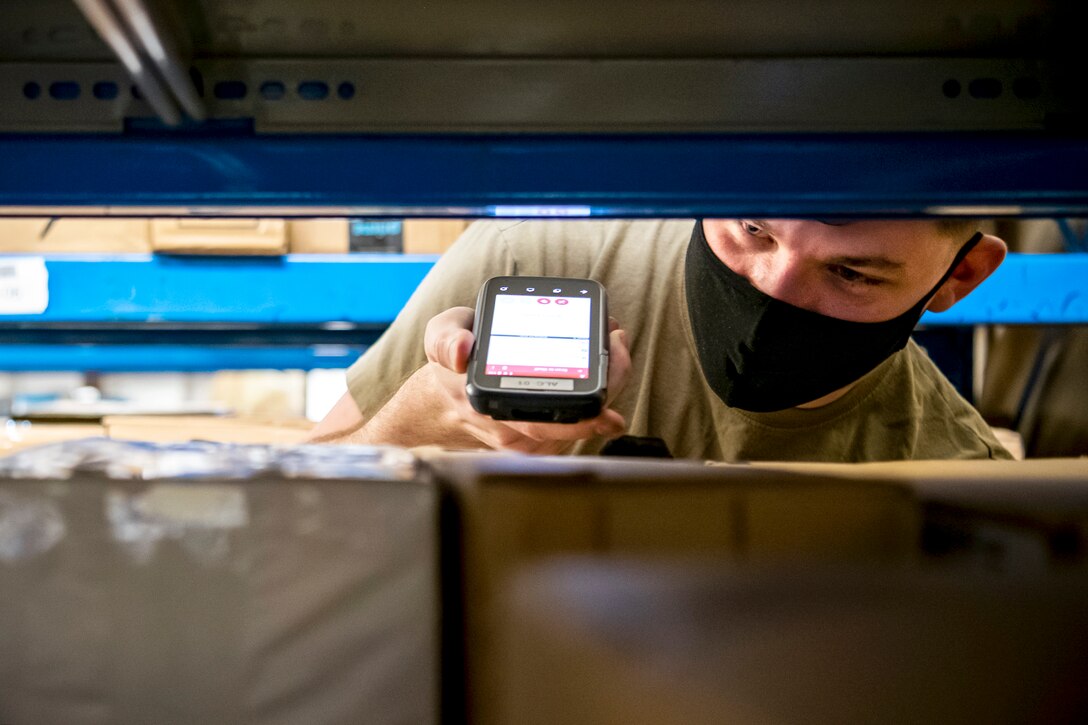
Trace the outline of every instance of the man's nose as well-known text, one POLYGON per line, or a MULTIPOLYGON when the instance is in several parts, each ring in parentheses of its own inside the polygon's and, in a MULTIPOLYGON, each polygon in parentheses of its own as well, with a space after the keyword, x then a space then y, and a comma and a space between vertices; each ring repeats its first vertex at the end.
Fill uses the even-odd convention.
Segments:
POLYGON ((776 299, 801 307, 810 307, 813 301, 807 298, 811 295, 811 286, 806 284, 802 262, 787 251, 780 248, 762 260, 763 264, 757 265, 755 277, 751 281, 756 287, 766 294, 776 299))

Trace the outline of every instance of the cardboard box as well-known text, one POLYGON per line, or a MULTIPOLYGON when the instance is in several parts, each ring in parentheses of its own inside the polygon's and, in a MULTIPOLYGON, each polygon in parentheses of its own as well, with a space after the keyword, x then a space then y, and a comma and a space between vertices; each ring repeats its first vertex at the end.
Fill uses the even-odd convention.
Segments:
POLYGON ((1088 608, 1088 582, 1081 576, 1046 576, 1012 580, 1002 575, 889 569, 817 568, 757 572, 709 562, 618 562, 585 556, 532 568, 513 583, 503 624, 503 649, 498 665, 508 684, 497 721, 527 725, 562 723, 622 723, 626 725, 832 723, 943 723, 947 724, 1080 722, 1088 708, 1087 630, 1082 615, 1088 608))
POLYGON ((151 220, 151 247, 156 252, 179 254, 218 255, 284 255, 288 250, 286 224, 283 219, 245 218, 217 218, 209 219, 181 217, 151 220))
POLYGON ((208 441, 225 443, 293 445, 305 442, 313 425, 311 421, 300 419, 269 420, 212 416, 106 416, 102 421, 106 436, 119 440, 144 441, 164 443, 178 443, 192 441, 208 441))
POLYGON ((208 394, 209 398, 238 417, 272 421, 298 418, 304 415, 305 407, 307 373, 301 370, 223 370, 212 374, 208 394))
POLYGON ((0 219, 0 253, 146 253, 150 251, 150 225, 148 219, 106 218, 62 218, 35 217, 0 219))
MULTIPOLYGON (((711 467, 688 462, 573 458, 546 458, 497 455, 431 455, 429 461, 448 488, 451 512, 443 535, 444 547, 462 552, 453 581, 460 579, 464 617, 465 669, 468 719, 475 723, 500 723, 496 709, 506 683, 497 660, 496 605, 514 577, 525 568, 557 555, 593 554, 609 557, 706 556, 753 565, 767 565, 785 562, 899 564, 914 560, 920 527, 917 507, 908 487, 761 470, 749 466, 711 467)), ((460 676, 459 658, 454 655, 447 679, 460 676)))
POLYGON ((403 234, 404 254, 442 254, 465 231, 471 222, 470 220, 451 219, 405 219, 403 227, 403 234))
MULTIPOLYGON (((401 462, 368 461, 364 451, 296 449, 277 455, 262 447, 234 451, 221 461, 215 446, 160 450, 103 440, 42 452, 50 460, 83 459, 90 468, 35 480, 0 478, 0 723, 95 725, 102 723, 306 723, 312 725, 437 723, 438 630, 436 489, 419 471, 401 462), (126 478, 108 478, 102 468, 126 478), (334 464, 351 473, 327 470, 334 464)), ((18 462, 27 452, 0 462, 18 462)))
POLYGON ((310 254, 346 254, 349 250, 349 238, 348 219, 309 219, 291 220, 287 222, 290 252, 310 254))
MULTIPOLYGON (((316 219, 312 220, 292 220, 288 222, 291 253, 341 254, 349 252, 349 219, 316 219)), ((456 219, 405 219, 402 226, 403 250, 405 254, 441 254, 454 242, 469 225, 471 221, 456 219)))
POLYGON ((84 424, 47 424, 11 421, 5 426, 0 428, 0 457, 28 448, 62 441, 105 436, 105 429, 102 425, 84 424))
POLYGON ((1021 461, 926 461, 853 464, 769 463, 752 464, 762 469, 877 482, 909 487, 923 512, 922 553, 933 560, 986 571, 1028 574, 1059 568, 1088 566, 1088 458, 1068 459, 1032 459, 1021 461))

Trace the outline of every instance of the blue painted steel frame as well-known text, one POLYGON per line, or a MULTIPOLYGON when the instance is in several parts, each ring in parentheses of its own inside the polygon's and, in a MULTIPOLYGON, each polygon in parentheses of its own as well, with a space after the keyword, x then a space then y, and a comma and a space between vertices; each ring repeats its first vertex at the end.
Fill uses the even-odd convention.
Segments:
MULTIPOLYGON (((0 370, 207 370, 237 368, 339 368, 350 364, 376 332, 389 325, 436 258, 389 255, 302 256, 265 259, 126 255, 106 257, 48 257, 51 303, 43 315, 0 316, 0 337, 15 344, 0 345, 0 370), (149 333, 171 323, 191 325, 188 335, 197 345, 162 344, 138 345, 149 333), (112 324, 118 344, 73 346, 72 340, 102 339, 112 324), (312 341, 341 338, 347 343, 301 347, 311 327, 312 341), (232 347, 205 342, 235 339, 250 344, 232 347), (268 347, 251 346, 254 335, 268 343, 268 347), (93 336, 79 326, 97 323, 93 336), (53 335, 59 344, 42 344, 53 335), (229 324, 244 326, 232 333, 229 324)), ((993 277, 946 313, 924 315, 923 326, 1002 324, 1088 324, 1088 254, 1011 255, 993 277)))
POLYGON ((996 207, 985 213, 1067 216, 1088 214, 1088 143, 1083 139, 1022 133, 958 134, 547 135, 380 136, 374 135, 202 135, 151 134, 0 135, 0 206, 171 206, 212 210, 216 207, 376 207, 374 211, 484 215, 559 213, 616 216, 776 216, 849 215, 896 216, 928 214, 945 207, 996 207))
MULTIPOLYGON (((339 322, 377 330, 390 324, 437 258, 429 255, 349 255, 294 255, 272 258, 169 257, 160 255, 52 256, 45 261, 50 281, 50 305, 43 315, 0 315, 0 326, 15 323, 246 323, 265 326, 272 336, 277 325, 312 325, 336 330, 339 322)), ((946 313, 924 315, 923 325, 1019 324, 1088 324, 1088 254, 1011 254, 990 279, 946 313)))
POLYGON ((968 296, 943 313, 924 313, 921 323, 928 326, 945 326, 991 324, 1088 324, 1088 254, 1010 254, 994 274, 968 296))
POLYGON ((0 345, 0 371, 34 372, 44 371, 149 372, 202 372, 222 370, 273 369, 281 370, 342 369, 353 363, 366 348, 347 346, 284 347, 255 348, 132 344, 127 345, 0 345))
POLYGON ((366 348, 367 344, 392 321, 437 258, 432 255, 351 255, 290 255, 282 257, 199 257, 152 255, 60 255, 46 257, 50 294, 49 307, 41 315, 0 315, 0 338, 15 344, 0 344, 0 371, 93 370, 104 372, 151 371, 198 371, 228 369, 307 369, 348 367, 366 348), (187 325, 183 334, 167 333, 168 339, 194 339, 195 345, 163 344, 159 331, 176 324, 187 325), (115 344, 73 344, 106 339, 115 344), (244 344, 229 346, 214 343, 233 340, 244 344), (261 338, 266 347, 253 346, 254 338, 261 338), (331 339, 334 343, 304 345, 331 339))
POLYGON ((281 257, 199 257, 156 255, 48 256, 50 304, 42 315, 0 315, 0 324, 22 322, 45 323, 73 322, 144 323, 250 323, 262 325, 326 325, 342 322, 383 327, 391 322, 437 258, 432 255, 289 255, 281 257))
MULTIPOLYGON (((530 135, 388 136, 358 135, 239 135, 130 133, 123 135, 0 134, 0 207, 57 206, 177 207, 210 213, 225 207, 310 207, 314 213, 340 214, 345 207, 365 207, 368 214, 671 216, 909 216, 938 213, 1088 215, 1088 143, 1083 139, 1021 134, 530 135)), ((271 345, 276 341, 276 326, 345 323, 378 329, 391 321, 434 260, 385 258, 370 266, 356 256, 337 260, 308 258, 236 259, 199 258, 49 259, 52 302, 44 316, 0 317, 0 323, 249 323, 262 326, 271 345)), ((1088 322, 1088 254, 1056 257, 1011 257, 992 279, 947 313, 924 316, 924 325, 1088 322)), ((121 345, 78 347, 11 345, 0 347, 0 369, 165 369, 209 369, 240 366, 319 367, 334 360, 309 348, 149 347, 146 351, 121 345)))

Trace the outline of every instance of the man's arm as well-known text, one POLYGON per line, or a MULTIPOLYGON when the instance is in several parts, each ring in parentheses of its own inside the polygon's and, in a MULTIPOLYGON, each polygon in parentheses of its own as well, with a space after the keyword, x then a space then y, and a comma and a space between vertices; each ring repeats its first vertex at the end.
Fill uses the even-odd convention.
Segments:
POLYGON ((345 393, 326 417, 310 432, 309 443, 392 444, 408 447, 430 444, 439 444, 452 448, 481 448, 481 442, 469 434, 460 434, 451 426, 442 425, 443 418, 435 415, 433 400, 427 395, 430 386, 413 376, 370 421, 365 421, 350 393, 345 393))
POLYGON ((307 442, 314 443, 339 442, 346 441, 350 436, 361 428, 365 422, 357 404, 349 392, 341 397, 327 415, 311 431, 307 442))
MULTIPOLYGON (((348 392, 313 430, 311 440, 329 442, 343 442, 353 435, 357 440, 364 423, 375 417, 411 376, 427 363, 422 342, 427 321, 444 310, 457 306, 473 304, 480 286, 486 278, 515 272, 516 264, 502 235, 501 226, 493 222, 479 222, 472 225, 437 262, 415 291, 388 329, 347 371, 348 392)), ((366 290, 360 290, 360 304, 366 304, 366 290)))

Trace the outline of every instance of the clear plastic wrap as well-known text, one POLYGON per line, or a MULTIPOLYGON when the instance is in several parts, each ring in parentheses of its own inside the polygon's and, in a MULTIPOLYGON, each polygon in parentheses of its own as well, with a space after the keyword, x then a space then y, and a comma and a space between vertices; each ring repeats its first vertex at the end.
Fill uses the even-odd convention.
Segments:
POLYGON ((290 478, 341 479, 410 479, 417 474, 417 460, 404 449, 389 447, 308 445, 294 446, 248 445, 206 442, 161 443, 115 440, 107 438, 89 438, 29 448, 0 459, 0 478, 66 480, 79 473, 99 473, 110 479, 128 480, 199 479, 211 478, 233 480, 268 475, 290 478))
POLYGON ((0 460, 0 723, 145 723, 243 722, 327 724, 436 722, 438 710, 438 492, 409 452, 392 448, 242 445, 209 443, 155 444, 95 438, 40 446, 0 460))

